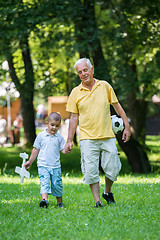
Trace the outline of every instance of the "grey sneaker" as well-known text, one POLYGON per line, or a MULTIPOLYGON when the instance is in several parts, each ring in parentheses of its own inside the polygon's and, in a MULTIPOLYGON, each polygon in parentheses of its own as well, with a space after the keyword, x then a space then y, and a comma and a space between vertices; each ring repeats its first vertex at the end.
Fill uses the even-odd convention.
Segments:
POLYGON ((107 202, 107 204, 115 204, 115 199, 114 201, 113 193, 109 192, 111 193, 104 193, 103 191, 102 196, 107 202))
POLYGON ((45 207, 48 208, 49 202, 47 200, 43 199, 42 201, 41 199, 40 206, 40 207, 44 207, 43 208, 45 207))
POLYGON ((98 208, 99 207, 103 207, 103 206, 99 201, 97 202, 96 203, 94 207, 98 208))

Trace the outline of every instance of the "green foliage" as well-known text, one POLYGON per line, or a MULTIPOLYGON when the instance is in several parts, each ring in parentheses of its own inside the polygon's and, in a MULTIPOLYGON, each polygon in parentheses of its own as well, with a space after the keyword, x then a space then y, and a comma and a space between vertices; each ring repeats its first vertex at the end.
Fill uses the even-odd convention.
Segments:
MULTIPOLYGON (((1 45, 0 52, 7 57, 8 51, 15 53, 14 60, 17 73, 22 82, 24 78, 24 65, 19 52, 20 44, 24 42, 26 38, 29 38, 34 68, 35 78, 37 82, 36 87, 37 91, 43 92, 45 99, 49 95, 68 94, 74 85, 73 66, 73 62, 75 62, 77 52, 81 53, 92 58, 92 53, 98 48, 96 39, 100 38, 105 58, 108 63, 114 86, 122 99, 126 99, 126 93, 136 89, 138 98, 143 98, 147 99, 157 91, 157 83, 159 76, 157 59, 159 48, 159 16, 160 8, 156 0, 150 2, 142 0, 135 3, 135 1, 114 1, 110 3, 103 1, 93 3, 93 1, 63 1, 59 0, 55 1, 33 1, 12 1, 2 2, 0 9, 1 13, 0 20, 0 33, 3 37, 0 41, 1 45), (130 67, 134 62, 137 67, 137 82, 134 73, 130 71, 130 67), (95 11, 95 16, 86 19, 86 15, 91 16, 94 14, 93 8, 95 11)), ((100 71, 104 71, 102 65, 100 71)))
MULTIPOLYGON (((3 1, 0 7, 0 35, 3 36, 0 40, 0 63, 9 58, 12 78, 20 94, 32 102, 32 95, 41 93, 46 101, 48 96, 59 95, 68 95, 73 87, 79 83, 74 74, 73 64, 79 56, 90 57, 95 66, 95 77, 105 79, 113 84, 120 101, 125 101, 134 92, 134 101, 136 104, 139 100, 146 101, 159 91, 160 82, 159 73, 159 64, 160 60, 159 49, 160 24, 159 19, 160 7, 156 0, 150 1, 140 0, 122 1, 116 0, 108 2, 104 1, 96 1, 88 0, 84 1, 78 0, 65 1, 59 0, 35 1, 31 0, 19 1, 3 1), (26 65, 27 59, 23 58, 27 55, 29 61, 26 65)), ((136 111, 129 105, 128 100, 126 108, 129 113, 134 130, 138 132, 133 119, 137 119, 136 111), (135 115, 130 112, 129 111, 135 112, 135 115)), ((141 136, 144 134, 139 133, 135 136, 141 136)), ((25 127, 25 131, 31 128, 25 127)), ((33 125, 34 119, 31 120, 33 125)))
POLYGON ((159 49, 159 45, 160 23, 158 18, 158 14, 160 9, 157 1, 150 2, 142 1, 135 2, 135 1, 115 1, 109 6, 103 4, 102 18, 99 18, 99 24, 103 30, 101 37, 107 57, 109 58, 111 75, 112 75, 114 87, 117 91, 120 99, 126 99, 129 94, 133 92, 133 88, 136 95, 137 99, 142 99, 145 101, 149 99, 153 94, 157 92, 157 88, 156 84, 159 80, 157 60, 159 49), (104 25, 106 19, 108 24, 104 25), (151 14, 150 8, 154 12, 151 14), (108 37, 106 43, 106 35, 108 37))

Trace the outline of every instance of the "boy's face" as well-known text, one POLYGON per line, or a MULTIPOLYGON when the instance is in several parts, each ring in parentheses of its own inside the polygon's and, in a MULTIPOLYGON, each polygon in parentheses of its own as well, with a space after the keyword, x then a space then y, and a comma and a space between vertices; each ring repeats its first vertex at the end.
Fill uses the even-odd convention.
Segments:
POLYGON ((60 126, 60 121, 51 120, 50 119, 48 123, 47 121, 47 125, 48 127, 47 131, 50 135, 54 135, 58 130, 60 126))

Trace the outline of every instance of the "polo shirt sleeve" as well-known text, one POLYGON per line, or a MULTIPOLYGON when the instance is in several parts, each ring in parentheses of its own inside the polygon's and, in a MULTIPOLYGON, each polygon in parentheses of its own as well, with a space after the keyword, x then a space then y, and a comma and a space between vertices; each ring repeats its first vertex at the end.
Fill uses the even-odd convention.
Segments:
POLYGON ((38 149, 42 148, 41 147, 41 134, 39 133, 36 138, 34 142, 33 147, 34 147, 38 149))
POLYGON ((60 140, 60 151, 61 151, 65 148, 65 144, 66 144, 64 139, 61 135, 60 140))
POLYGON ((109 89, 108 93, 110 104, 117 103, 118 101, 117 97, 111 85, 109 85, 109 89))
POLYGON ((74 113, 79 113, 77 105, 77 99, 76 88, 74 88, 71 93, 68 99, 67 106, 66 107, 66 111, 74 113))

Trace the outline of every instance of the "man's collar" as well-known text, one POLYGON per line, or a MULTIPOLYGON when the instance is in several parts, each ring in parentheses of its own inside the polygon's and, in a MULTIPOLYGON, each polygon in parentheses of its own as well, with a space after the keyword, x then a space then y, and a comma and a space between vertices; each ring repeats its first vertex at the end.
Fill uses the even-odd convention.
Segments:
MULTIPOLYGON (((96 86, 100 85, 100 81, 94 78, 95 82, 95 85, 94 83, 93 88, 96 86)), ((86 89, 84 90, 90 90, 88 89, 85 87, 84 87, 82 83, 78 86, 80 86, 80 90, 86 89)))

